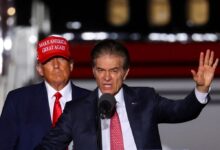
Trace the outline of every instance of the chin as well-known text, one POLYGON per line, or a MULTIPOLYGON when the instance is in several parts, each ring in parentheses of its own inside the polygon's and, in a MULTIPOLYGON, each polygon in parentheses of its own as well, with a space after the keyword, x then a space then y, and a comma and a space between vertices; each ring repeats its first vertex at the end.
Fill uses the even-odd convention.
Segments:
POLYGON ((113 92, 109 90, 102 90, 102 93, 106 93, 113 94, 113 92))

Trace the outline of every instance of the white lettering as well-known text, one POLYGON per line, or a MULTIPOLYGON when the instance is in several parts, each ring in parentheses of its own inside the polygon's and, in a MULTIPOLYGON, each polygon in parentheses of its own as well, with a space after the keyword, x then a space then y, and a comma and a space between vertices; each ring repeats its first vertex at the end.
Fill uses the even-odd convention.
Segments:
POLYGON ((50 51, 54 49, 54 46, 52 45, 50 46, 49 46, 42 48, 42 53, 44 53, 48 51, 50 51))
POLYGON ((65 50, 65 46, 61 45, 52 45, 42 48, 42 53, 45 53, 52 50, 60 50, 64 51, 65 50))
POLYGON ((47 40, 40 43, 39 44, 40 49, 42 47, 47 46, 51 44, 58 44, 67 45, 67 42, 65 40, 57 39, 50 39, 52 40, 47 40))

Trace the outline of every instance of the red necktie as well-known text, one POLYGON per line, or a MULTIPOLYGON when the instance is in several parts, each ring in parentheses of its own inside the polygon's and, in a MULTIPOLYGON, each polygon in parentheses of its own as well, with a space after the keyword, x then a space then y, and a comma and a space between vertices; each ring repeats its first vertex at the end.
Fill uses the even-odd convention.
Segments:
POLYGON ((60 101, 59 101, 62 96, 59 92, 58 92, 54 95, 56 99, 55 100, 53 112, 53 120, 52 127, 54 127, 58 119, 62 113, 62 107, 61 109, 60 101))
MULTIPOLYGON (((54 127, 55 126, 58 119, 62 113, 62 109, 60 103, 60 98, 63 96, 58 92, 54 95, 56 99, 55 100, 53 114, 53 122, 52 127, 54 127)), ((68 150, 68 145, 66 149, 67 150, 68 150)))
POLYGON ((110 123, 110 138, 111 146, 111 150, 124 150, 123 140, 121 128, 119 117, 117 111, 116 111, 114 115, 112 117, 110 123))

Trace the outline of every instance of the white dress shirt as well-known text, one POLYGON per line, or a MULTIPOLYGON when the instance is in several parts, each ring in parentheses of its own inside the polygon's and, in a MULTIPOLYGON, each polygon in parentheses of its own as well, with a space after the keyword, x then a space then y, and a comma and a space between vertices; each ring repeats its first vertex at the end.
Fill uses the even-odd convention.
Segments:
POLYGON ((54 106, 55 98, 54 94, 57 92, 59 92, 63 95, 62 96, 60 99, 60 103, 62 108, 62 112, 64 108, 66 103, 67 102, 72 100, 72 90, 70 80, 68 83, 62 90, 58 91, 57 91, 45 81, 45 83, 47 91, 48 98, 50 110, 51 119, 52 121, 53 115, 53 110, 54 106))
MULTIPOLYGON (((119 116, 122 132, 123 137, 127 137, 125 138, 123 138, 124 148, 126 150, 136 150, 136 144, 135 144, 133 135, 131 129, 126 110, 125 105, 123 91, 123 89, 119 89, 121 90, 115 95, 116 103, 116 110, 119 116)), ((101 120, 102 138, 102 144, 103 150, 110 150, 110 119, 103 119, 101 120)), ((99 90, 99 96, 101 96, 101 92, 99 90)))
MULTIPOLYGON (((131 123, 129 123, 126 109, 124 99, 123 89, 121 88, 119 92, 115 95, 116 103, 116 110, 119 116, 120 121, 122 130, 122 136, 127 138, 123 138, 124 148, 124 150, 137 150, 137 149, 131 129, 130 124, 131 123)), ((102 149, 105 150, 110 150, 110 119, 101 119, 102 140, 102 149)), ((208 93, 203 93, 199 92, 195 87, 195 94, 199 102, 203 104, 207 103, 207 97, 208 93)), ((102 94, 100 90, 99 89, 99 98, 102 94)))

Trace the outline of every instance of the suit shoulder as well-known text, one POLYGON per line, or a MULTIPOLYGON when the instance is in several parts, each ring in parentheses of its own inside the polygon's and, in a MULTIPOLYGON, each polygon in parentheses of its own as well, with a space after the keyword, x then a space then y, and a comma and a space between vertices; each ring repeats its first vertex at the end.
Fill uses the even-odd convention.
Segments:
POLYGON ((96 103, 95 100, 96 102, 95 97, 96 99, 96 95, 95 93, 97 92, 91 91, 88 90, 86 94, 80 97, 78 97, 78 98, 71 101, 67 102, 65 107, 68 107, 69 108, 77 106, 78 108, 83 107, 83 106, 88 104, 89 103, 96 103))
POLYGON ((15 89, 9 92, 6 97, 4 104, 4 107, 15 105, 18 106, 16 105, 20 106, 24 105, 28 103, 40 95, 38 94, 42 92, 44 88, 43 89, 43 84, 33 84, 35 85, 30 85, 15 89))
POLYGON ((73 88, 78 91, 81 91, 86 93, 90 93, 91 91, 88 89, 83 88, 75 85, 73 85, 73 88))
POLYGON ((77 99, 87 96, 91 91, 87 89, 77 86, 73 84, 72 85, 72 89, 74 97, 74 99, 77 99))
POLYGON ((125 88, 127 92, 128 91, 132 93, 132 92, 137 93, 141 93, 146 94, 151 93, 155 93, 155 89, 152 87, 130 87, 126 86, 125 88))
POLYGON ((23 93, 28 93, 32 94, 30 93, 38 89, 42 89, 43 83, 39 83, 37 84, 28 85, 23 87, 22 87, 9 91, 8 95, 14 94, 12 95, 16 94, 15 95, 23 93))

